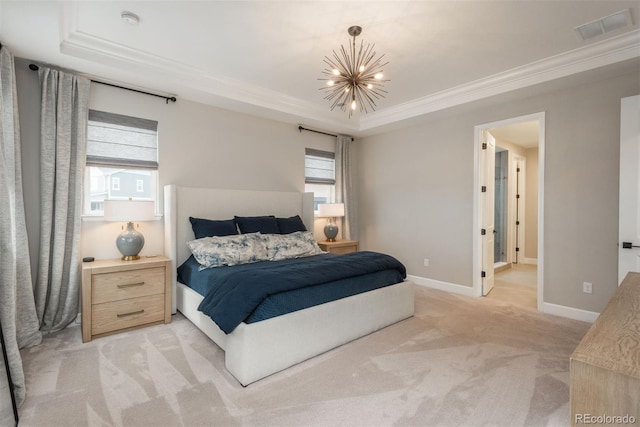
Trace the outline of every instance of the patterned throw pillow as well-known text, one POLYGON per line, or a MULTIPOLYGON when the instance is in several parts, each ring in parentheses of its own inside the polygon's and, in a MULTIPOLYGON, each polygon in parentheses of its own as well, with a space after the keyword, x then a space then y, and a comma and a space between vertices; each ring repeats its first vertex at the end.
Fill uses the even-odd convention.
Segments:
POLYGON ((189 248, 202 269, 223 266, 230 266, 268 260, 268 256, 266 244, 264 237, 259 233, 246 234, 229 236, 215 236, 198 239, 187 242, 189 248))
POLYGON ((263 236, 266 242, 267 252, 268 259, 273 261, 285 259, 305 257, 324 253, 317 244, 312 233, 308 232, 296 232, 282 235, 272 234, 263 236))

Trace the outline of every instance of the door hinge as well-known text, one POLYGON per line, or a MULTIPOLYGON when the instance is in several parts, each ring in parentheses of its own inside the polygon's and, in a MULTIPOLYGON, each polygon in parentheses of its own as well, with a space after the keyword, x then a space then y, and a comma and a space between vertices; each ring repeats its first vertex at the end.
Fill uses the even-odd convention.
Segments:
POLYGON ((516 225, 520 225, 520 221, 516 221, 516 225))
POLYGON ((483 151, 485 149, 487 149, 487 143, 482 143, 482 147, 483 151))
POLYGON ((518 194, 516 194, 516 199, 519 199, 520 197, 520 195, 518 194))
POLYGON ((481 186, 481 192, 483 192, 483 193, 487 191, 487 187, 485 186, 481 186))
POLYGON ((486 273, 485 271, 481 271, 481 277, 484 278, 486 277, 486 273))
POLYGON ((520 168, 518 166, 517 171, 518 172, 520 172, 520 168))
POLYGON ((486 229, 482 228, 484 229, 481 229, 481 235, 486 235, 486 229))
POLYGON ((520 248, 518 247, 516 247, 515 250, 517 252, 519 252, 520 248))

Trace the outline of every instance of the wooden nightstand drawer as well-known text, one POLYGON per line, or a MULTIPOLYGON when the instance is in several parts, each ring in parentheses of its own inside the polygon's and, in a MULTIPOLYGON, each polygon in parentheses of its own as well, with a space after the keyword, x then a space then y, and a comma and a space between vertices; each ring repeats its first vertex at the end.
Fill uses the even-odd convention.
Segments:
POLYGON ((92 281, 92 304, 98 304, 106 302, 116 301, 143 296, 156 294, 164 292, 165 282, 165 271, 164 267, 157 267, 144 269, 125 271, 121 271, 99 274, 94 275, 92 281))
POLYGON ((328 251, 331 252, 329 253, 341 255, 339 254, 345 254, 350 253, 358 251, 357 250, 355 246, 347 246, 343 247, 338 247, 332 248, 328 251))
POLYGON ((171 261, 163 256, 151 256, 132 261, 124 261, 120 259, 108 259, 85 263, 82 267, 83 274, 82 285, 82 339, 85 343, 99 336, 113 333, 130 328, 154 324, 171 322, 171 261))
POLYGON ((355 252, 359 251, 359 242, 350 240, 339 240, 334 242, 318 242, 319 247, 323 250, 330 253, 339 255, 344 254, 355 252))
POLYGON ((92 325, 91 329, 92 335, 96 335, 104 333, 163 320, 164 316, 164 294, 158 294, 156 295, 146 296, 124 300, 105 303, 93 306, 92 317, 92 325))

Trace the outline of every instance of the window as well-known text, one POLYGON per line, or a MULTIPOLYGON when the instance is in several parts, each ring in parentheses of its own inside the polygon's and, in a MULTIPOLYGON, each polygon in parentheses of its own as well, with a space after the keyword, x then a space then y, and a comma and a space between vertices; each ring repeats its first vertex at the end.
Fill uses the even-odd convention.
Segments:
POLYGON ((89 114, 86 167, 86 177, 84 211, 85 215, 103 215, 103 200, 110 199, 157 200, 157 122, 150 120, 91 110, 89 114))
POLYGON ((103 211, 104 207, 103 202, 91 202, 91 210, 96 211, 103 211))
POLYGON ((305 192, 314 192, 314 211, 317 212, 318 208, 318 204, 335 202, 335 153, 307 148, 305 150, 305 192))

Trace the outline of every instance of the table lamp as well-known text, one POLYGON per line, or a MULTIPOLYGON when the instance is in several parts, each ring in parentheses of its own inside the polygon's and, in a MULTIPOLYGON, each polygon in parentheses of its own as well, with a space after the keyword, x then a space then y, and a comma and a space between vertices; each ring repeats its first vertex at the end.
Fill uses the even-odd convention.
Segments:
POLYGON ((339 230, 339 229, 335 221, 335 217, 344 217, 344 203, 328 203, 324 204, 318 204, 318 217, 327 217, 327 223, 324 228, 324 232, 328 242, 334 242, 339 230))
POLYGON ((105 200, 104 205, 104 218, 106 221, 119 222, 127 222, 126 229, 116 238, 116 245, 122 256, 121 260, 128 261, 136 260, 140 258, 139 254, 144 245, 144 237, 140 232, 136 230, 133 223, 153 220, 155 216, 155 205, 154 201, 130 200, 105 200))

